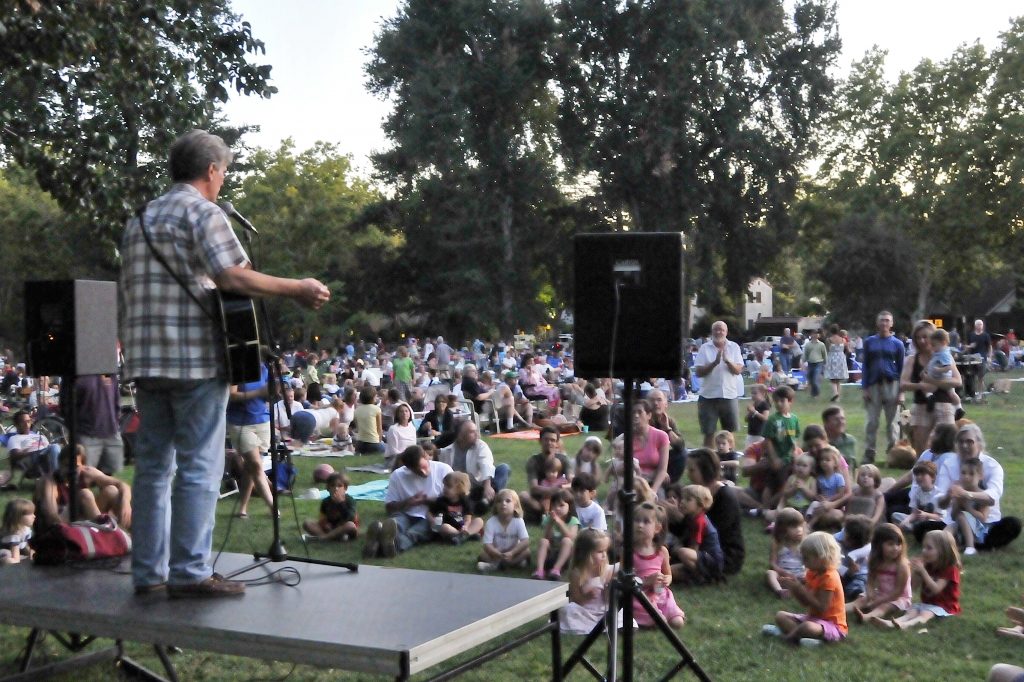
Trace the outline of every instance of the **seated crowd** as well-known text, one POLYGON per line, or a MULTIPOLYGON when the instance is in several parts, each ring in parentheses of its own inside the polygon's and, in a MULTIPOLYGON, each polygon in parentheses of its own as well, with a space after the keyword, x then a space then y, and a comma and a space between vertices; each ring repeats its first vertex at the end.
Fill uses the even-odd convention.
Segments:
MULTIPOLYGON (((648 381, 627 415, 613 412, 614 382, 576 380, 570 358, 558 350, 542 357, 510 348, 484 354, 482 346, 462 355, 438 338, 421 351, 414 343, 400 346, 393 357, 378 343, 356 360, 353 351, 294 359, 292 368, 282 362, 283 394, 272 410, 274 424, 295 443, 324 438, 341 450, 383 455, 390 470, 383 518, 366 527, 362 556, 391 558, 424 542, 480 542, 476 566, 481 572, 528 568, 535 579, 568 580, 571 604, 561 613, 565 632, 586 633, 603 618, 604 597, 622 552, 623 504, 633 502, 633 563, 644 594, 671 627, 686 623, 670 585, 719 585, 740 572, 746 558, 742 517, 758 518, 772 538, 764 581, 775 595, 800 602, 806 612, 781 610, 763 632, 808 645, 845 638, 849 619, 895 631, 960 612, 959 558, 1009 544, 1021 531, 1020 520, 1002 515, 1003 469, 987 449, 980 427, 968 420, 936 420, 912 469, 897 479, 886 479, 872 462, 856 463, 857 449, 840 405, 828 405, 819 422, 802 428, 793 408, 797 393, 788 385, 752 386, 743 451, 736 449, 728 376, 743 369, 726 343, 723 324, 699 352, 695 372, 703 381, 699 418, 705 446, 688 450, 677 424, 667 413, 669 400, 685 395, 685 383, 648 381), (501 429, 539 426, 538 453, 528 459, 520 492, 511 489, 511 468, 496 461, 463 403, 479 414, 491 410, 501 429), (566 452, 562 435, 569 411, 589 432, 574 455, 566 452), (626 418, 632 435, 632 461, 625 461, 626 418), (921 546, 920 556, 908 559, 908 534, 921 546), (633 491, 622 490, 627 470, 635 473, 633 491), (532 547, 527 524, 539 524, 539 536, 532 547), (604 460, 606 429, 612 456, 604 460), (912 583, 920 584, 920 600, 913 599, 912 583), (601 505, 597 490, 609 490, 601 505)), ((2 561, 17 560, 31 514, 55 524, 61 517, 72 493, 52 465, 44 462, 34 506, 12 502, 4 519, 2 561)), ((361 532, 345 474, 332 474, 318 517, 304 523, 305 539, 352 540, 361 532)), ((79 503, 86 515, 113 514, 125 526, 131 525, 130 488, 79 460, 79 503)), ((231 435, 242 462, 243 501, 255 490, 270 504, 269 490, 257 456, 267 445, 242 426, 231 435)), ((232 390, 233 409, 244 415, 247 401, 265 399, 267 376, 232 390)), ((641 625, 653 625, 651 615, 637 603, 631 616, 641 625)))

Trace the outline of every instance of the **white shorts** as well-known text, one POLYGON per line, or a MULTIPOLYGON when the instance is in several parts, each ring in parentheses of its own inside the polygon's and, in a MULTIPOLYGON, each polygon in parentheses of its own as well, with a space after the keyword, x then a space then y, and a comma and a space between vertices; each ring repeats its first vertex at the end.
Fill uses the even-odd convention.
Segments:
POLYGON ((228 424, 228 432, 234 449, 240 454, 252 451, 257 449, 262 452, 269 451, 270 447, 270 422, 264 422, 259 424, 245 425, 240 426, 228 424))

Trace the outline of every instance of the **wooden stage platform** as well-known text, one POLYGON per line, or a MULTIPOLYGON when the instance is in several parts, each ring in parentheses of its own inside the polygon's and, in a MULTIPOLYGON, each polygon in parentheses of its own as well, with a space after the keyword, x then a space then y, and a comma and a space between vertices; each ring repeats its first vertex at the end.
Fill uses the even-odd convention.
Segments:
MULTIPOLYGON (((556 611, 567 602, 567 584, 487 576, 364 566, 355 574, 338 568, 291 562, 274 563, 239 577, 247 579, 265 578, 267 573, 289 565, 301 574, 301 582, 293 587, 279 582, 249 587, 243 597, 206 600, 169 600, 164 594, 134 596, 126 560, 117 568, 42 567, 25 563, 4 568, 0 581, 0 622, 35 629, 77 633, 106 638, 382 674, 403 680, 541 617, 548 621, 520 643, 547 632, 552 636, 553 678, 561 666, 556 611)), ((216 567, 224 575, 252 562, 251 556, 225 553, 216 567)))

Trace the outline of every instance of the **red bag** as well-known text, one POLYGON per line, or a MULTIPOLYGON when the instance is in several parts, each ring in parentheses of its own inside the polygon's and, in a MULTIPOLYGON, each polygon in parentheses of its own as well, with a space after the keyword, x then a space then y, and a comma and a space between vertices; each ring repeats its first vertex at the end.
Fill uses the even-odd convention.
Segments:
POLYGON ((52 528, 47 532, 33 538, 30 542, 36 551, 34 562, 46 565, 55 565, 71 562, 120 557, 131 552, 131 539, 129 534, 118 526, 115 519, 109 515, 101 515, 94 521, 80 521, 72 523, 62 523, 52 528))

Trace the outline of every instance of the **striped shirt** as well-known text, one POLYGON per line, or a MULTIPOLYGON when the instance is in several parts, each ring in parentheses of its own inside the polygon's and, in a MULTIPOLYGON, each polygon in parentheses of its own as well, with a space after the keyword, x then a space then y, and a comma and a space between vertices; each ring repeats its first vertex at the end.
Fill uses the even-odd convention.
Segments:
POLYGON ((120 332, 125 358, 124 376, 128 379, 160 377, 181 380, 197 380, 225 376, 222 341, 219 329, 207 313, 216 314, 216 307, 210 293, 215 287, 213 280, 229 267, 246 265, 249 261, 222 210, 190 184, 175 184, 168 193, 148 204, 145 211, 145 227, 155 248, 199 300, 204 302, 204 311, 154 256, 141 231, 138 217, 128 220, 121 246, 122 266, 119 291, 120 332))

